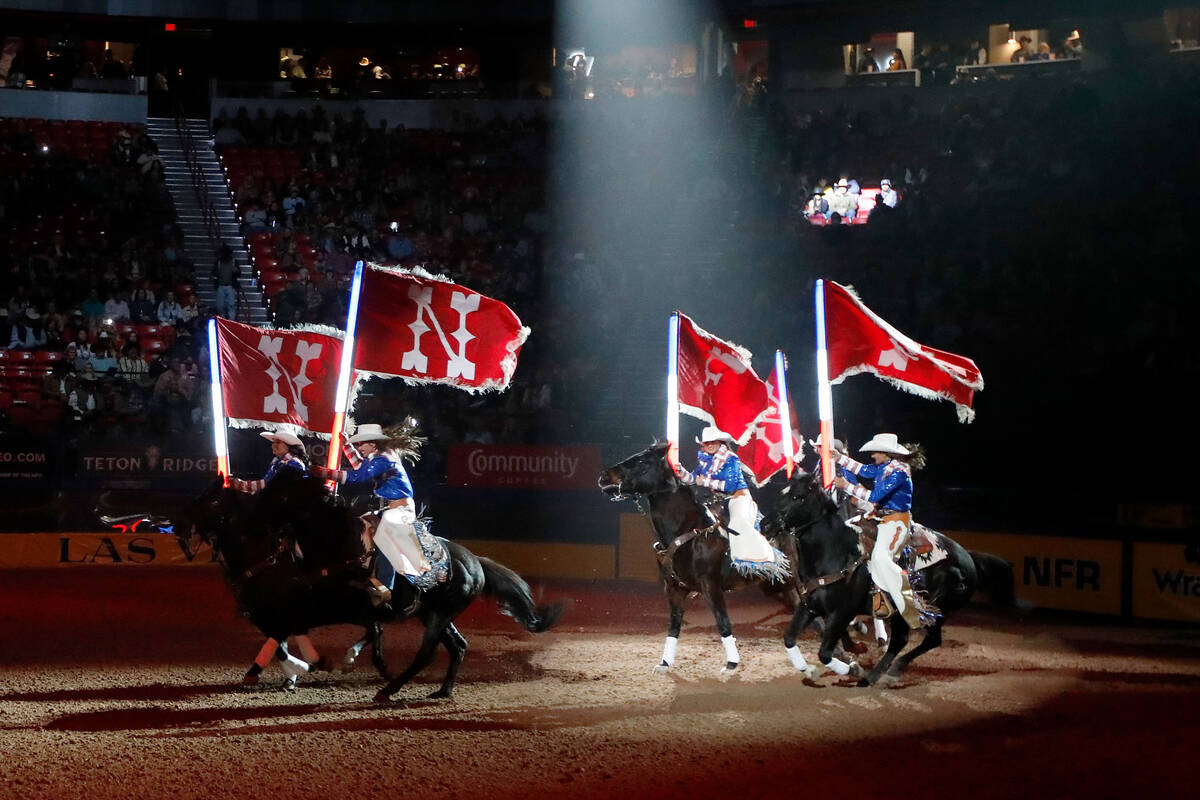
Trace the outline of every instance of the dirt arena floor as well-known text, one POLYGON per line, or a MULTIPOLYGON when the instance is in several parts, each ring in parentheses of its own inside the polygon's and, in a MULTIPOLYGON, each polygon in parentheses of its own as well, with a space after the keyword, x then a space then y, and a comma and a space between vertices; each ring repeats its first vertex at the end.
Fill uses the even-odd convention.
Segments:
MULTIPOLYGON (((297 693, 280 693, 281 672, 273 665, 256 688, 237 685, 262 640, 236 612, 217 570, 83 568, 0 573, 0 797, 166 798, 505 797, 624 797, 709 798, 853 796, 978 798, 1192 796, 1198 780, 1193 760, 1200 740, 1200 630, 1111 624, 1034 614, 1017 618, 977 606, 949 626, 946 646, 918 661, 910 673, 891 686, 860 690, 829 674, 810 686, 793 672, 779 641, 787 617, 760 596, 740 592, 729 598, 744 665, 740 675, 724 682, 718 676, 723 656, 708 610, 697 600, 690 609, 673 674, 652 675, 664 634, 666 607, 656 587, 640 584, 549 582, 535 586, 547 598, 569 598, 571 605, 556 630, 536 636, 523 632, 485 600, 466 614, 459 625, 471 644, 453 701, 426 700, 440 681, 444 656, 388 706, 370 702, 380 683, 368 665, 352 673, 305 675, 297 693)), ((400 669, 414 649, 418 626, 407 622, 386 634, 392 668, 400 669)), ((347 626, 316 631, 317 646, 337 656, 358 634, 347 626)), ((809 635, 801 647, 812 660, 816 641, 809 635)))

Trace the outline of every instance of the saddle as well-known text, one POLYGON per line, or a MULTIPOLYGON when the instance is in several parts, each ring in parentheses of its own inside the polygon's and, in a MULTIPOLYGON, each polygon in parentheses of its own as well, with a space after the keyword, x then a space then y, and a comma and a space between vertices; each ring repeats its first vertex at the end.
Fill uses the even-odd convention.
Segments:
MULTIPOLYGON (((934 551, 935 542, 928 529, 919 523, 913 522, 909 527, 907 539, 901 548, 901 553, 911 550, 911 555, 915 560, 934 551)), ((864 553, 870 553, 875 545, 880 519, 873 516, 862 516, 855 519, 848 520, 848 524, 858 531, 860 547, 864 553)))

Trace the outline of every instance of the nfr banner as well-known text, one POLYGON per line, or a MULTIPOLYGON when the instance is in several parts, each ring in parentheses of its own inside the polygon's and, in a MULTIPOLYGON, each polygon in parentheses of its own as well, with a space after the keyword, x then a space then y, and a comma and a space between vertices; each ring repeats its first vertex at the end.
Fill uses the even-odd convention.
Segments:
POLYGON ((578 446, 493 445, 454 444, 450 446, 447 474, 447 484, 460 486, 557 489, 593 489, 602 466, 599 450, 593 447, 578 446))

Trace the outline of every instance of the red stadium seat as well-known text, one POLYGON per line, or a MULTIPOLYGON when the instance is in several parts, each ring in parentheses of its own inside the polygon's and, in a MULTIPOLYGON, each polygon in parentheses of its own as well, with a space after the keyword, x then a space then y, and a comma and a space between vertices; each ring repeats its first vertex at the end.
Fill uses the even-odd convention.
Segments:
POLYGON ((165 342, 159 339, 143 340, 143 354, 148 362, 152 362, 155 357, 166 352, 169 349, 165 342))
POLYGON ((8 407, 7 411, 11 423, 16 426, 27 427, 34 421, 35 411, 33 408, 26 404, 15 402, 8 407))
POLYGON ((33 351, 23 350, 12 350, 6 351, 9 355, 9 366, 16 366, 31 365, 38 359, 33 351))
POLYGON ((39 365, 48 366, 65 358, 65 354, 61 351, 46 350, 44 351, 37 351, 36 356, 36 360, 39 365))
POLYGON ((0 388, 0 409, 6 409, 10 407, 15 400, 15 396, 14 392, 6 388, 0 388))
POLYGON ((41 390, 29 388, 22 388, 16 392, 15 401, 28 404, 32 407, 40 406, 42 399, 41 390))

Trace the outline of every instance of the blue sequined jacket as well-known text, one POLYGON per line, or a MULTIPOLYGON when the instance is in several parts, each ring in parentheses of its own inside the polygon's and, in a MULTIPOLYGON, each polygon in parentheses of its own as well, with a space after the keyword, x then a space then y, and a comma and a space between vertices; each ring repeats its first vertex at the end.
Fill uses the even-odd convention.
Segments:
POLYGON ((851 486, 846 490, 852 495, 873 504, 878 512, 911 512, 914 490, 908 466, 900 461, 893 459, 883 464, 863 464, 843 455, 838 458, 838 464, 859 478, 867 478, 875 481, 869 495, 863 486, 851 486))
POLYGON ((733 494, 740 490, 748 488, 741 463, 737 456, 731 452, 727 452, 723 465, 718 469, 714 469, 714 462, 718 460, 719 453, 711 455, 700 451, 697 460, 697 467, 691 474, 695 483, 727 494, 733 494))
POLYGON ((413 497, 413 489, 406 471, 400 459, 389 453, 375 453, 356 468, 346 471, 345 483, 375 483, 374 494, 386 500, 392 500, 413 497))

